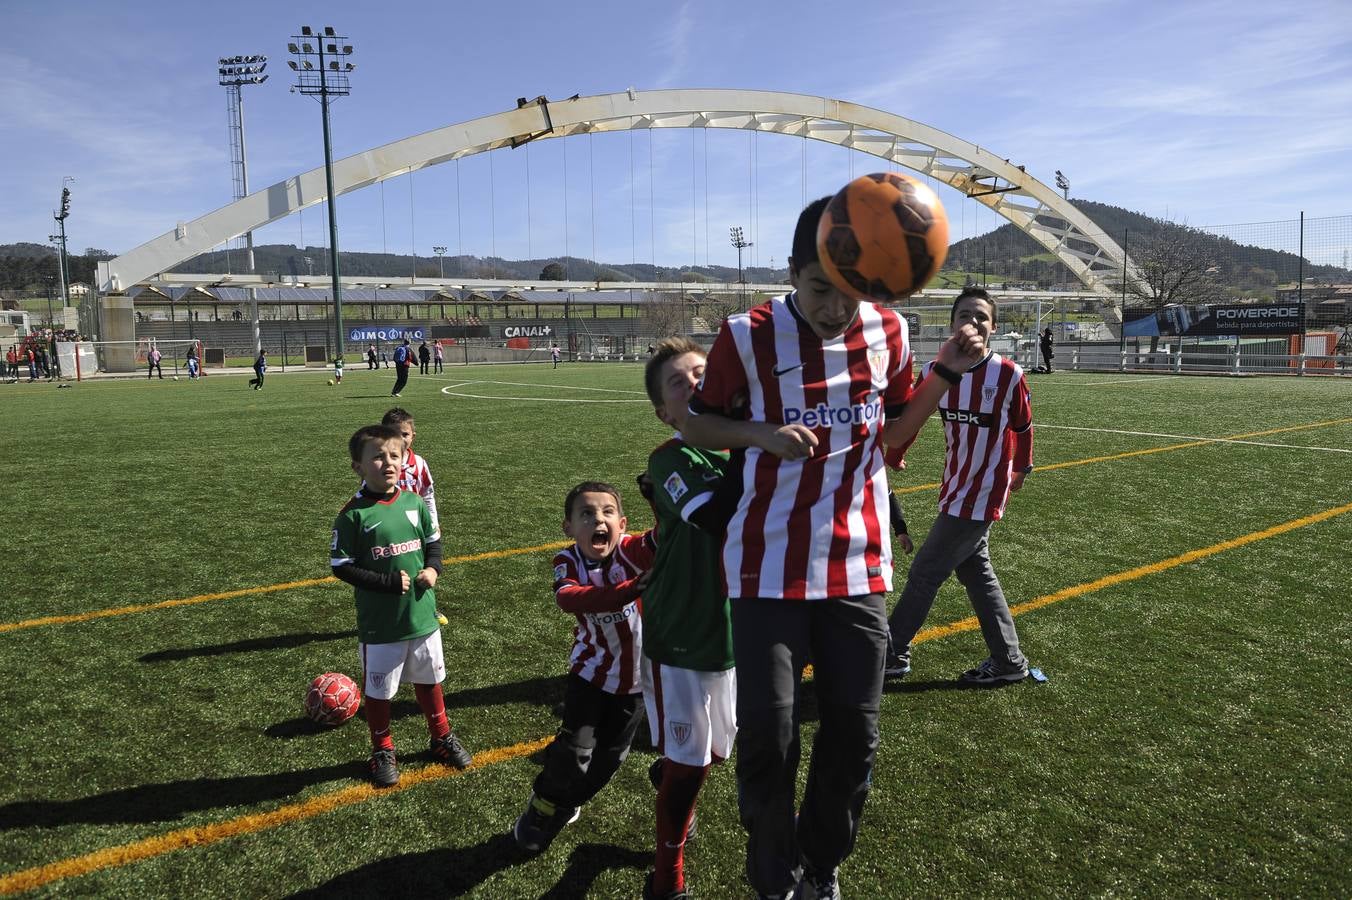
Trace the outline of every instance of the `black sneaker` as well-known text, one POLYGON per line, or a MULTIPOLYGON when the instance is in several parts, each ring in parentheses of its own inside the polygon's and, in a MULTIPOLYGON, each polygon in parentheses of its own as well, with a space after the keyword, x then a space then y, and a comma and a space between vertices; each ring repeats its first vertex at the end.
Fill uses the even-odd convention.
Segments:
POLYGON ((399 774, 396 763, 396 755, 393 749, 388 750, 373 750, 370 760, 370 768, 372 779, 377 787, 391 787, 399 782, 399 774))
MULTIPOLYGON (((648 772, 650 782, 655 789, 660 789, 662 778, 662 768, 665 757, 658 756, 650 766, 648 772)), ((691 818, 687 827, 685 838, 687 842, 694 840, 696 836, 697 810, 692 810, 691 818)))
POLYGON ((911 666, 909 658, 903 658, 890 650, 886 653, 884 667, 884 673, 885 677, 903 677, 907 675, 911 672, 911 666))
POLYGON ((513 836, 520 848, 533 853, 540 853, 546 850, 563 827, 577 820, 580 816, 580 807, 559 807, 532 793, 525 812, 518 818, 513 829, 513 836))
POLYGON ((646 877, 642 896, 644 900, 689 900, 690 895, 685 889, 674 891, 660 895, 654 892, 653 885, 654 873, 650 871, 646 877))
POLYGON ((434 758, 446 764, 462 769, 468 767, 472 762, 472 756, 459 741, 453 731, 449 731, 444 737, 430 739, 430 751, 434 758))
POLYGON ((805 866, 798 896, 804 900, 841 900, 841 895, 838 883, 838 870, 834 868, 827 870, 821 870, 805 866))

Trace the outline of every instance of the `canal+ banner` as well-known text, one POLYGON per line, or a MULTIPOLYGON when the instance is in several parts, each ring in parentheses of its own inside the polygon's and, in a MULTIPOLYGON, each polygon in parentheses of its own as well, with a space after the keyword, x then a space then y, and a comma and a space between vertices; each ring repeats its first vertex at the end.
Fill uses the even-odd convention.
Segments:
POLYGON ((421 341, 425 339, 425 331, 423 327, 409 326, 392 326, 384 327, 362 326, 349 329, 348 340, 355 342, 372 342, 376 341, 397 342, 406 339, 413 341, 421 341))

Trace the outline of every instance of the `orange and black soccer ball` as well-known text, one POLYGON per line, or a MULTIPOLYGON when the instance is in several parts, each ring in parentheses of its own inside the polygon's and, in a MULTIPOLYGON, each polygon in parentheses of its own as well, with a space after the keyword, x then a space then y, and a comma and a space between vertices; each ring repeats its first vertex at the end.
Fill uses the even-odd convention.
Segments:
POLYGON ((948 218, 935 192, 915 178, 894 173, 864 175, 851 181, 831 199, 821 217, 817 233, 818 260, 829 278, 840 290, 855 298, 883 302, 898 300, 921 290, 941 267, 948 250, 948 218))

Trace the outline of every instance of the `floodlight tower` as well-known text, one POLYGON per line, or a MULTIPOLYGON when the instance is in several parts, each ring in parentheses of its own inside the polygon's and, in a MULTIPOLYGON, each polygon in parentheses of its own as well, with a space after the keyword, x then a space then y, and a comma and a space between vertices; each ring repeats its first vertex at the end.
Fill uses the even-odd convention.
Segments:
POLYGON ((59 234, 48 237, 57 244, 58 254, 58 267, 60 279, 62 303, 63 307, 69 306, 67 268, 67 242, 64 223, 69 214, 70 208, 70 191, 67 185, 76 180, 73 176, 63 176, 59 210, 53 212, 53 216, 59 227, 59 234))
POLYGON ((444 256, 448 248, 445 246, 433 246, 433 253, 437 256, 439 263, 439 278, 444 281, 444 256))
POLYGON ((349 73, 356 67, 347 59, 354 50, 345 37, 337 35, 332 27, 324 26, 320 35, 309 26, 302 26, 300 35, 293 35, 287 50, 296 58, 288 61, 289 67, 297 73, 297 82, 290 90, 309 96, 317 97, 321 103, 330 243, 330 261, 335 320, 335 369, 340 379, 344 347, 338 253, 335 194, 333 178, 329 107, 332 98, 350 95, 349 73))
POLYGON ((1063 191, 1063 199, 1068 200, 1068 192, 1070 184, 1065 175, 1059 170, 1055 170, 1055 185, 1063 191))
POLYGON ((751 242, 747 242, 744 237, 744 233, 742 227, 738 226, 731 226, 730 233, 732 246, 736 248, 738 252, 738 283, 742 286, 740 289, 743 295, 742 303, 745 305, 745 280, 743 276, 742 261, 742 250, 755 245, 751 242))
MULTIPOLYGON (((250 55, 218 58, 219 83, 227 89, 227 95, 233 188, 233 200, 240 200, 249 194, 246 158, 242 95, 241 89, 244 84, 263 84, 269 77, 265 72, 267 61, 264 55, 250 55)), ((256 291, 252 286, 248 291, 250 304, 255 357, 261 350, 261 336, 256 291)), ((252 231, 245 233, 248 274, 256 274, 252 231)))

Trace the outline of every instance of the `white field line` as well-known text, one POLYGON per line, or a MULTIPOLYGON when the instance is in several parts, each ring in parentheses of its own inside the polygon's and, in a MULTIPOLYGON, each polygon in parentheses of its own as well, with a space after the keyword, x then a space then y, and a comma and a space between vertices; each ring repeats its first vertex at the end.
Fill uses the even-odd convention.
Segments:
POLYGON ((1072 381, 1050 381, 1039 379, 1033 380, 1032 385, 1082 386, 1111 386, 1123 384, 1129 384, 1167 380, 1182 377, 1177 375, 1160 375, 1135 378, 1126 378, 1107 381, 1088 382, 1072 381))
POLYGON ((582 391, 621 394, 634 394, 646 397, 646 392, 626 389, 597 388, 577 386, 568 384, 526 383, 492 380, 469 380, 447 386, 454 387, 481 384, 494 384, 498 385, 553 389, 564 391, 582 391))
POLYGON ((1352 449, 1296 445, 1271 442, 1261 442, 1245 440, 1188 435, 1111 429, 1046 424, 1035 421, 1034 430, 1041 429, 1074 430, 1079 431, 1116 434, 1132 436, 1144 436, 1193 441, 1203 441, 1215 443, 1223 443, 1275 448, 1330 452, 1352 453, 1352 449))

